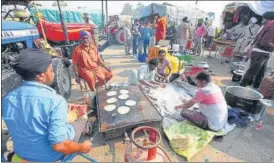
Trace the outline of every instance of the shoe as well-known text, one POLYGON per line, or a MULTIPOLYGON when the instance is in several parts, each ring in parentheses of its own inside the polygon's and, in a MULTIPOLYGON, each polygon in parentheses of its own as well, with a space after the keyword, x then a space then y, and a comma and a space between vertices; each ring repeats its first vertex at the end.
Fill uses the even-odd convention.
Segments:
POLYGON ((133 58, 136 59, 138 58, 137 55, 134 55, 133 58))
POLYGON ((85 130, 85 134, 88 136, 90 136, 92 134, 93 130, 93 122, 89 122, 89 120, 86 124, 85 130))
POLYGON ((214 139, 216 141, 222 142, 223 140, 223 136, 214 136, 213 140, 214 139))

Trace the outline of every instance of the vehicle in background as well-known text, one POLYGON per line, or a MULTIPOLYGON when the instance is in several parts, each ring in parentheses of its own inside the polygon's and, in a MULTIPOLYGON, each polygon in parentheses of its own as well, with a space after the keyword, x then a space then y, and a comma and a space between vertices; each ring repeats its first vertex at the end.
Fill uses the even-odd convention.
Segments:
POLYGON ((113 16, 109 16, 109 21, 105 26, 102 31, 102 38, 105 38, 109 40, 109 44, 124 44, 124 32, 122 28, 125 24, 125 21, 131 22, 131 16, 121 15, 111 15, 113 16))
MULTIPOLYGON (((57 92, 67 99, 71 96, 71 78, 69 70, 71 54, 75 46, 79 45, 79 34, 80 30, 85 29, 92 33, 96 25, 83 23, 73 24, 67 24, 64 31, 63 23, 51 23, 44 19, 40 19, 41 21, 36 21, 33 19, 41 13, 37 13, 32 15, 28 12, 35 4, 25 0, 20 1, 16 0, 1 0, 2 8, 3 9, 5 5, 9 7, 8 11, 2 12, 2 28, 1 35, 2 39, 1 58, 2 65, 1 69, 2 73, 2 97, 6 95, 10 91, 21 85, 22 81, 21 77, 14 72, 10 66, 9 63, 19 55, 20 51, 26 48, 39 48, 47 51, 53 58, 53 63, 55 74, 55 80, 52 86, 57 92), (41 35, 44 39, 39 39, 41 35), (63 33, 67 31, 67 35, 63 33)), ((60 13, 60 20, 63 21, 60 13)))

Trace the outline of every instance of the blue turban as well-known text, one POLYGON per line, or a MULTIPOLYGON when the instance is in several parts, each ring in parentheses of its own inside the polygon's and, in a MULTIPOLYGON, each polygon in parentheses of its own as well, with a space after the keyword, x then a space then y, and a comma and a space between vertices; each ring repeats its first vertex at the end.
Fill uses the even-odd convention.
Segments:
POLYGON ((88 31, 84 30, 81 30, 80 33, 80 39, 81 39, 85 36, 91 36, 91 35, 88 31))
POLYGON ((50 64, 52 63, 52 59, 50 55, 49 54, 38 49, 31 48, 27 48, 27 49, 22 50, 16 60, 12 61, 10 65, 19 75, 23 75, 29 73, 35 75, 37 75, 45 72, 50 64))

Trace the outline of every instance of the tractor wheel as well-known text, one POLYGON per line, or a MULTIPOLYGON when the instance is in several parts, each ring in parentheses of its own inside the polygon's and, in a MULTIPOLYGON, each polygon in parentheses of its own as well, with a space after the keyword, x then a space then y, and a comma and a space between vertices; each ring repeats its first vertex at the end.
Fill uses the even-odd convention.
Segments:
POLYGON ((53 64, 55 76, 53 85, 52 85, 55 90, 62 96, 66 99, 67 99, 70 97, 71 93, 71 77, 68 69, 68 65, 66 63, 64 59, 54 58, 53 60, 53 64))
POLYGON ((23 81, 20 75, 19 75, 13 71, 12 70, 8 70, 6 71, 2 70, 2 77, 1 81, 2 81, 1 85, 2 89, 1 93, 1 97, 3 97, 9 93, 11 91, 16 88, 17 88, 22 85, 23 81))
POLYGON ((115 34, 115 38, 118 43, 122 45, 124 44, 125 39, 124 35, 125 37, 125 34, 123 30, 120 30, 115 34))

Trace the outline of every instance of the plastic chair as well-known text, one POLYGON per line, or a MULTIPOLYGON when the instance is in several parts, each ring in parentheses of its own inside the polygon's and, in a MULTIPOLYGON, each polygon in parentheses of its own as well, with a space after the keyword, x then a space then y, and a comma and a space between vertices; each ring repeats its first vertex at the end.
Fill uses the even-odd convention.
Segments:
POLYGON ((209 56, 211 56, 212 51, 216 51, 215 52, 214 58, 216 58, 217 52, 217 45, 213 43, 213 44, 210 45, 209 52, 210 50, 209 56))
POLYGON ((219 64, 221 64, 222 59, 225 58, 230 58, 230 66, 233 60, 233 54, 234 48, 232 47, 226 47, 223 53, 220 54, 220 59, 219 64))
MULTIPOLYGON (((80 81, 79 86, 80 84, 80 90, 83 91, 89 91, 90 89, 86 80, 80 77, 80 81)), ((98 86, 98 81, 96 78, 95 84, 96 82, 95 87, 97 90, 98 86)))
POLYGON ((216 57, 217 53, 217 48, 216 44, 212 43, 209 47, 208 49, 203 50, 202 55, 203 56, 205 50, 208 50, 209 51, 209 55, 207 56, 211 56, 212 51, 215 51, 215 54, 214 59, 216 57))
POLYGON ((80 82, 79 85, 80 85, 80 90, 83 91, 84 88, 84 91, 87 91, 90 88, 88 87, 87 81, 83 79, 80 77, 80 82), (82 85, 82 84, 84 84, 82 85), (85 85, 83 86, 83 85, 85 85))

